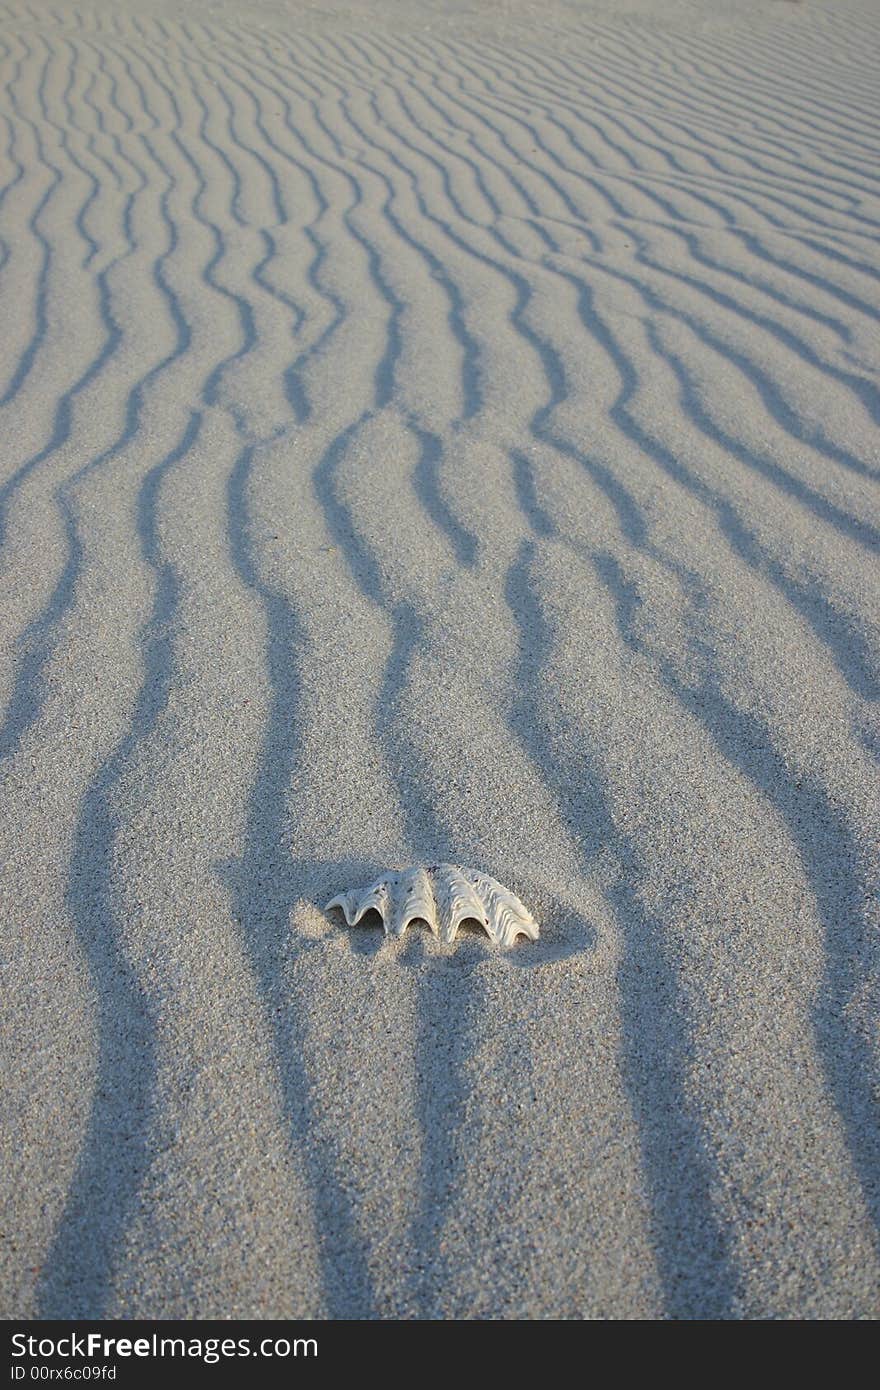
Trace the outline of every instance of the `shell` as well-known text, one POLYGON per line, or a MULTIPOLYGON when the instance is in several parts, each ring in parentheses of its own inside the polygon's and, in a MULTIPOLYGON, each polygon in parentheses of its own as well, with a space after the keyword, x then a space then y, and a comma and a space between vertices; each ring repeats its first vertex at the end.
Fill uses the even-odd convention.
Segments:
POLYGON ((325 912, 340 907, 349 926, 355 926, 369 909, 374 909, 381 915, 386 935, 401 937, 412 920, 424 920, 436 937, 446 944, 453 943, 461 922, 472 919, 482 925, 494 943, 509 947, 521 933, 534 942, 539 937, 539 926, 522 902, 509 890, 488 875, 447 863, 420 865, 403 871, 388 871, 370 885, 340 893, 326 904, 325 912))

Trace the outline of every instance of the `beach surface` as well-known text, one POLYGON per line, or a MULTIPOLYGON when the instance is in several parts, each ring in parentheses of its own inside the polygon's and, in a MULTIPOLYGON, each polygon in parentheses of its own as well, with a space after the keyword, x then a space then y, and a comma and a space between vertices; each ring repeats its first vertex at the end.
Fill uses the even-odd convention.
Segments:
POLYGON ((9 1318, 872 1318, 880 1314, 880 254, 880 15, 871 0, 681 0, 411 3, 15 3, 0 5, 0 956, 2 992, 0 1315, 9 1318), (486 871, 518 893, 541 923, 541 940, 501 951, 472 929, 447 948, 416 925, 398 942, 322 907, 387 868, 444 860, 486 871))

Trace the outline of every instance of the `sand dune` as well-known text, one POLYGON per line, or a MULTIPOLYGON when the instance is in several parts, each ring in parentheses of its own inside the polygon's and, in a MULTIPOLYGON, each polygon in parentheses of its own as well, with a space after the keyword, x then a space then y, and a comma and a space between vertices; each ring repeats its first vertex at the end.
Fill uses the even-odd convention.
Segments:
POLYGON ((1 1307, 4 1317, 875 1317, 880 1283, 880 839, 880 434, 880 124, 875 93, 880 31, 870 0, 368 3, 320 9, 301 3, 37 4, 0 5, 0 337, 0 879, 4 1012, 1 1307), (380 868, 429 857, 475 865, 512 885, 542 921, 542 940, 504 954, 469 932, 449 951, 416 929, 397 945, 327 919, 320 904, 380 868))

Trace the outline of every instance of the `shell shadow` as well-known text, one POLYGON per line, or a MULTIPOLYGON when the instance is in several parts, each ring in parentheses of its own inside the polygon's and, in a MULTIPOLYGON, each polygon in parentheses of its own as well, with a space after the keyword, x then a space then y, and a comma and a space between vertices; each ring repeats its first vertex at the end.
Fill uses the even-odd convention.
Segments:
POLYGON ((539 916, 541 934, 535 943, 521 935, 511 947, 499 947, 490 942, 481 923, 467 918, 459 927, 455 942, 446 947, 434 940, 434 950, 418 950, 412 943, 421 938, 432 939, 428 924, 418 919, 412 922, 399 942, 385 935, 381 915, 374 909, 369 909, 355 927, 349 927, 340 908, 325 911, 325 904, 339 891, 370 882, 384 872, 383 867, 362 861, 339 860, 313 865, 314 884, 304 885, 303 897, 315 907, 329 923, 346 933, 353 954, 373 957, 386 945, 398 951, 398 963, 405 969, 424 968, 429 960, 435 969, 466 973, 490 958, 502 959, 513 968, 536 969, 574 957, 594 947, 597 937, 596 929, 573 905, 559 898, 542 895, 547 910, 539 916))

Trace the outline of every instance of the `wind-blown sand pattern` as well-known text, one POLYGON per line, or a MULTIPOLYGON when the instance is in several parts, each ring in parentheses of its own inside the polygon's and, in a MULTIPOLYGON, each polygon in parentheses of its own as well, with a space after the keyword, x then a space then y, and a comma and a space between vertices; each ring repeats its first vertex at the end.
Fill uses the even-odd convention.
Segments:
POLYGON ((321 10, 296 1, 204 4, 0 4, 0 439, 0 845, 4 1015, 1 1306, 3 1317, 876 1317, 880 1282, 880 778, 880 396, 879 16, 870 0, 357 4, 321 10), (447 948, 415 927, 400 942, 343 927, 320 910, 339 885, 368 883, 387 863, 473 864, 519 893, 541 923, 541 939, 503 953, 472 931, 447 948))

